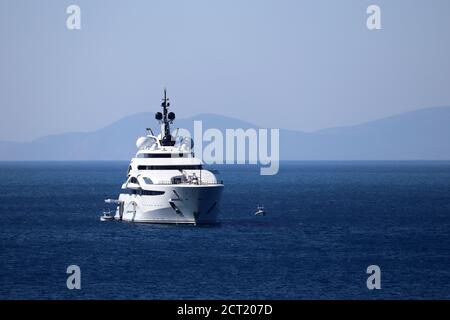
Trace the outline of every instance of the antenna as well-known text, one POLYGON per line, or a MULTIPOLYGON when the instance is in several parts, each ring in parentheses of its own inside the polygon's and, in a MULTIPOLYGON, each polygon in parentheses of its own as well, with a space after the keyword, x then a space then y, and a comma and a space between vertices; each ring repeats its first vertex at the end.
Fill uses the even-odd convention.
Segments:
POLYGON ((169 98, 167 98, 167 91, 165 87, 164 89, 164 97, 161 105, 163 109, 163 113, 157 113, 156 115, 156 119, 162 123, 161 134, 162 138, 160 142, 162 146, 173 146, 175 143, 175 141, 172 141, 172 137, 170 131, 170 124, 174 121, 175 117, 175 113, 171 112, 167 112, 170 105, 169 98))

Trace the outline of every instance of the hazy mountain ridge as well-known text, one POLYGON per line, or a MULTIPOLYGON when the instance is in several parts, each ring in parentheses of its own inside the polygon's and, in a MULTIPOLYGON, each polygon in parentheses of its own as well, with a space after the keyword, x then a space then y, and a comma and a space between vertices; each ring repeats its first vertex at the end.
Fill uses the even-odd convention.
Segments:
MULTIPOLYGON (((285 160, 450 160, 450 106, 422 109, 353 126, 331 128, 309 133, 280 129, 280 159, 285 160)), ((145 128, 151 127, 156 134, 160 130, 154 119, 154 112, 131 115, 93 132, 74 132, 48 136, 29 142, 0 141, 0 160, 128 160, 136 153, 135 142, 138 137, 145 134, 145 128)), ((193 132, 193 120, 203 120, 203 130, 209 128, 217 128, 223 131, 227 128, 258 128, 258 126, 234 118, 213 114, 202 114, 192 117, 175 121, 175 127, 185 128, 193 132)))

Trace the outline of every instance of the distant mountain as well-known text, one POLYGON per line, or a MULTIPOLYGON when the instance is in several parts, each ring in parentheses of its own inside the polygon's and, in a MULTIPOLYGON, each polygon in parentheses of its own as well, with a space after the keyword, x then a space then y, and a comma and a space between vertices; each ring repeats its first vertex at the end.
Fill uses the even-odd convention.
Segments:
MULTIPOLYGON (((126 117, 104 128, 91 132, 77 132, 46 136, 30 142, 18 143, 19 142, 0 141, 0 160, 128 160, 137 152, 135 144, 137 138, 146 134, 145 128, 152 127, 155 133, 159 133, 159 127, 154 117, 154 113, 141 113, 126 117)), ((211 128, 217 128, 223 130, 227 128, 250 128, 255 126, 245 122, 233 118, 210 114, 203 114, 191 118, 176 120, 174 124, 173 129, 177 127, 188 129, 193 133, 193 124, 194 120, 202 120, 204 129, 211 128)))
POLYGON ((322 130, 312 133, 300 135, 294 133, 285 141, 289 144, 293 144, 299 149, 295 151, 283 149, 283 159, 298 159, 313 160, 317 159, 332 160, 450 160, 450 107, 436 107, 432 108, 422 109, 361 124, 356 126, 340 127, 322 130))
MULTIPOLYGON (((450 160, 450 107, 437 107, 414 111, 353 126, 331 128, 310 133, 280 129, 280 155, 282 160, 450 160)), ((104 128, 91 132, 82 133, 76 132, 48 136, 25 143, 0 141, 0 160, 129 160, 136 152, 135 142, 138 137, 144 135, 146 127, 152 127, 155 133, 159 131, 152 113, 141 113, 126 117, 104 128)), ((203 114, 185 119, 176 120, 176 127, 185 128, 193 132, 193 120, 202 120, 204 130, 208 128, 217 128, 224 132, 225 128, 258 128, 258 126, 234 118, 211 114, 203 114)))

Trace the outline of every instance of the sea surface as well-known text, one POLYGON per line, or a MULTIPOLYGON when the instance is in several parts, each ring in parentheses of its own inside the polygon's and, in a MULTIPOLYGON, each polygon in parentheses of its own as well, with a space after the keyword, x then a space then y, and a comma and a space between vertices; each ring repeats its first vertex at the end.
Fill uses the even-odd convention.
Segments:
POLYGON ((103 199, 118 196, 129 162, 1 162, 0 167, 0 299, 450 299, 450 162, 282 162, 279 174, 272 176, 260 176, 258 166, 216 166, 225 185, 221 206, 221 223, 213 226, 156 225, 121 222, 99 222, 104 206, 103 199), (66 285, 68 265, 78 265, 81 270, 81 290, 69 290, 66 285), (381 270, 381 290, 367 290, 368 265, 378 265, 381 270), (264 217, 253 216, 258 203, 263 203, 269 214, 264 217))

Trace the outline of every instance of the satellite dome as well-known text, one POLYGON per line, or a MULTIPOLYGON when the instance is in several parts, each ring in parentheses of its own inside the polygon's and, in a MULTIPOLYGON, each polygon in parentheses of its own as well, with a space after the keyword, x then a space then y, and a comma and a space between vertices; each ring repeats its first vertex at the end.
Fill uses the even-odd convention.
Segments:
POLYGON ((158 120, 162 120, 163 116, 161 112, 157 112, 155 115, 155 119, 158 120))
POLYGON ((155 140, 149 137, 141 137, 137 139, 136 143, 136 147, 139 149, 141 149, 152 146, 155 140))

